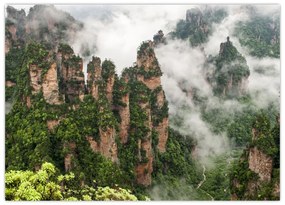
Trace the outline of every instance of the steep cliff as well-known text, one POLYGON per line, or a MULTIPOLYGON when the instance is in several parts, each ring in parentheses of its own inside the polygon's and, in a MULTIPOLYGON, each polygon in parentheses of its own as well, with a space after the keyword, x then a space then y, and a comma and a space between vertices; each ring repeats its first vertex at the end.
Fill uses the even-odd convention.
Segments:
POLYGON ((60 75, 61 85, 61 91, 65 96, 66 103, 67 102, 76 102, 77 99, 83 100, 85 89, 85 84, 83 70, 83 61, 80 57, 75 55, 72 49, 69 45, 65 44, 60 44, 58 50, 57 58, 59 62, 60 75))
MULTIPOLYGON (((227 37, 227 41, 220 44, 220 48, 219 55, 214 57, 209 57, 208 62, 215 64, 215 71, 209 70, 210 75, 207 79, 213 88, 213 92, 217 95, 232 98, 241 96, 245 94, 247 89, 247 84, 248 78, 250 74, 250 71, 245 58, 242 56, 234 46, 229 37, 227 37)), ((211 66, 210 69, 214 69, 211 66)))
POLYGON ((6 9, 7 13, 7 16, 5 20, 5 54, 6 54, 14 47, 18 47, 23 46, 26 37, 25 34, 26 14, 24 10, 17 10, 14 8, 10 6, 9 5, 6 9))
POLYGON ((227 15, 227 11, 222 8, 217 7, 213 7, 205 5, 205 6, 196 7, 186 11, 186 16, 185 20, 181 20, 178 22, 174 31, 170 33, 173 38, 185 39, 189 40, 189 43, 193 46, 198 46, 206 42, 213 30, 213 23, 220 23, 227 15))
POLYGON ((279 200, 280 189, 277 188, 280 186, 279 179, 280 178, 279 173, 280 166, 279 161, 280 154, 278 150, 279 132, 279 125, 278 121, 273 129, 270 128, 270 123, 268 119, 264 114, 259 114, 256 118, 255 122, 253 123, 252 136, 252 141, 249 147, 245 151, 239 161, 237 165, 234 166, 233 171, 231 178, 231 186, 232 200, 246 200, 250 199, 267 200, 279 200))

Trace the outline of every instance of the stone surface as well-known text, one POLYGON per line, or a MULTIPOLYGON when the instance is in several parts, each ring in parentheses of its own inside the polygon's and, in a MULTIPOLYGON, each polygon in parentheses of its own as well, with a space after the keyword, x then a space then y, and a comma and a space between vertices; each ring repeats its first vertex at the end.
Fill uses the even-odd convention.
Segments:
POLYGON ((57 71, 57 67, 56 63, 53 63, 50 67, 47 73, 44 77, 43 84, 42 83, 43 93, 44 98, 48 104, 61 104, 63 103, 60 99, 58 81, 57 71))
POLYGON ((157 147, 159 151, 160 152, 162 153, 166 151, 166 144, 168 137, 168 127, 169 121, 168 123, 168 118, 164 118, 162 122, 157 125, 159 126, 155 127, 155 131, 156 130, 158 134, 158 143, 157 147))
POLYGON ((47 122, 47 126, 50 131, 54 129, 58 124, 59 126, 60 121, 58 120, 48 120, 47 122))
POLYGON ((254 148, 250 148, 249 153, 249 159, 248 157, 249 165, 249 169, 258 174, 260 178, 261 181, 267 181, 267 182, 271 180, 271 176, 272 172, 273 161, 271 157, 265 154, 256 147, 252 147, 254 148))
POLYGON ((121 106, 119 109, 119 113, 121 120, 120 127, 120 131, 119 135, 121 140, 121 143, 125 144, 126 143, 128 139, 128 135, 130 124, 130 116, 129 99, 129 93, 128 93, 124 96, 123 96, 121 101, 126 105, 125 107, 121 106))
POLYGON ((42 69, 40 68, 36 65, 30 65, 29 67, 30 83, 30 84, 32 88, 32 94, 36 94, 39 93, 42 87, 42 79, 41 72, 42 74, 42 69))

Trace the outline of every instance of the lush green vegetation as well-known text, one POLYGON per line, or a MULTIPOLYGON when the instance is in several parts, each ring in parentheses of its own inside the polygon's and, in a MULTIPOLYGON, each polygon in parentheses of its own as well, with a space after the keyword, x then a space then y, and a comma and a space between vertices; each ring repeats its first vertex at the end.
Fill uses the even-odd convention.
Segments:
MULTIPOLYGON (((101 76, 95 79, 94 64, 88 64, 87 71, 91 74, 92 84, 85 85, 82 70, 82 58, 75 55, 71 46, 65 43, 70 26, 74 31, 81 26, 69 15, 64 13, 62 17, 68 21, 57 21, 50 25, 45 18, 37 33, 33 32, 22 42, 12 42, 11 50, 5 55, 6 79, 14 86, 6 87, 6 100, 12 102, 12 109, 5 117, 6 128, 5 133, 5 189, 6 200, 141 200, 156 199, 171 200, 175 199, 188 200, 229 200, 231 196, 236 195, 238 199, 279 199, 273 192, 280 179, 280 128, 278 110, 273 104, 262 110, 256 109, 249 94, 239 92, 238 87, 250 74, 245 57, 241 55, 230 40, 221 44, 220 54, 214 57, 207 57, 206 69, 210 63, 215 67, 214 75, 208 79, 214 90, 215 97, 220 101, 214 106, 209 102, 210 97, 200 95, 198 88, 193 88, 193 102, 202 119, 213 134, 226 135, 231 140, 231 145, 235 150, 210 159, 216 166, 207 166, 199 163, 194 152, 197 144, 192 136, 185 136, 169 127, 165 153, 159 152, 157 126, 168 116, 168 105, 162 85, 150 90, 143 82, 138 80, 138 76, 148 80, 154 77, 161 77, 162 73, 150 41, 143 42, 136 53, 141 60, 153 60, 149 68, 135 66, 124 69, 121 76, 117 76, 115 65, 111 60, 103 60, 101 76), (36 72, 41 69, 41 75, 37 83, 42 83, 43 78, 53 62, 57 62, 57 75, 60 95, 65 95, 65 100, 61 99, 63 103, 58 105, 47 104, 41 90, 36 93, 32 92, 30 73, 32 68, 36 72), (259 181, 259 175, 249 169, 248 156, 251 147, 256 147, 274 161, 270 182, 259 181), (110 128, 113 132, 118 152, 118 158, 115 163, 90 147, 90 138, 100 145, 102 139, 100 134, 110 128), (146 149, 139 147, 139 141, 151 144, 150 151, 153 157, 152 183, 148 188, 137 183, 136 166, 149 162, 146 149), (119 110, 128 106, 121 99, 129 95, 130 123, 127 143, 121 143, 119 138, 121 118, 119 110), (230 99, 238 104, 240 109, 228 111, 224 107, 216 105, 230 99), (248 194, 248 186, 257 180, 260 184, 252 193, 248 194), (89 91, 94 84, 98 86, 98 98, 94 98, 89 91), (107 85, 114 78, 113 93, 107 93, 107 85), (239 160, 236 160, 245 146, 246 148, 239 160), (58 52, 62 54, 62 59, 57 58, 58 52), (112 99, 107 99, 107 94, 112 94, 112 99)), ((248 46, 251 55, 259 57, 279 57, 279 17, 274 19, 258 16, 246 22, 239 22, 236 32, 242 46, 248 46)), ((213 30, 213 25, 222 21, 227 15, 226 10, 206 8, 205 10, 193 9, 187 12, 186 19, 178 22, 175 31, 171 33, 172 37, 189 41, 193 47, 206 43, 213 30)), ((31 20, 38 13, 48 8, 54 11, 54 7, 36 5, 31 10, 26 20, 31 20)), ((173 125, 177 128, 183 124, 183 117, 172 116, 173 125)), ((7 19, 5 33, 8 40, 12 38, 7 26, 14 25, 13 21, 7 19)), ((193 111, 186 103, 180 107, 184 113, 193 111)), ((17 31, 22 38, 24 35, 23 24, 17 31)), ((145 174, 150 173, 145 169, 145 174)))
POLYGON ((227 13, 224 9, 220 8, 216 8, 212 9, 212 8, 201 10, 198 8, 194 8, 192 9, 187 11, 186 20, 180 20, 177 24, 175 30, 169 34, 174 38, 183 39, 188 39, 191 45, 193 46, 197 46, 207 41, 209 36, 212 34, 213 27, 213 23, 218 23, 222 21, 227 15, 227 13))
POLYGON ((239 39, 241 45, 246 46, 249 50, 249 54, 260 58, 268 56, 270 57, 279 58, 280 56, 280 16, 274 14, 273 19, 272 17, 253 14, 249 20, 245 22, 239 22, 236 28, 235 32, 239 39))
POLYGON ((255 115, 252 125, 254 131, 254 135, 248 148, 244 152, 238 162, 234 165, 230 174, 231 183, 230 184, 231 193, 236 195, 238 199, 243 200, 276 200, 279 198, 274 193, 276 184, 280 184, 280 148, 279 144, 280 138, 279 132, 280 126, 278 122, 273 124, 270 122, 269 117, 263 110, 255 115), (255 147, 262 152, 268 156, 273 160, 273 167, 271 175, 272 179, 269 181, 263 181, 259 180, 259 176, 255 173, 249 169, 248 161, 249 153, 249 149, 255 147), (249 190, 248 186, 250 183, 256 185, 255 189, 249 190))
POLYGON ((216 67, 214 75, 208 80, 214 85, 213 92, 217 95, 223 95, 224 97, 235 98, 245 94, 238 88, 243 82, 250 74, 250 71, 245 58, 241 55, 229 39, 229 36, 227 42, 221 43, 219 55, 213 57, 209 56, 208 63, 213 63, 216 67))
POLYGON ((75 189, 73 184, 78 183, 75 179, 77 176, 71 172, 64 175, 59 175, 58 171, 54 165, 50 163, 45 162, 38 171, 34 172, 30 171, 15 170, 11 170, 5 174, 5 187, 6 185, 5 194, 6 200, 25 201, 36 201, 43 200, 47 201, 52 200, 65 200, 70 201, 79 200, 88 201, 93 200, 106 201, 113 200, 111 201, 120 200, 136 201, 137 197, 133 195, 130 191, 117 186, 113 188, 107 187, 109 186, 104 187, 98 186, 97 181, 93 180, 92 186, 85 185, 83 183, 75 189))

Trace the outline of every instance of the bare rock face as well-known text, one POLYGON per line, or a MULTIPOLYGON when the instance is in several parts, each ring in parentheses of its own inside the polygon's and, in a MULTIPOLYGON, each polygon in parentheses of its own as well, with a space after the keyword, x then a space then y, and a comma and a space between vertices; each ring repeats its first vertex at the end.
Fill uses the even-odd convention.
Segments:
POLYGON ((113 128, 109 127, 104 130, 101 128, 99 128, 100 138, 100 153, 104 155, 105 157, 110 158, 113 162, 117 162, 118 161, 117 150, 117 145, 115 141, 115 128, 113 128))
POLYGON ((259 148, 255 147, 249 150, 249 169, 258 174, 260 178, 261 181, 270 181, 271 179, 272 170, 273 162, 272 158, 268 156, 259 150, 257 149, 259 148))
POLYGON ((110 159, 114 162, 118 162, 118 154, 117 145, 115 141, 115 129, 113 128, 107 128, 106 130, 100 129, 99 130, 100 138, 100 142, 97 142, 93 137, 89 136, 86 137, 87 142, 88 141, 93 152, 98 152, 102 154, 104 156, 110 159))
POLYGON ((17 29, 15 25, 12 25, 8 27, 8 32, 10 32, 12 40, 15 40, 13 41, 17 40, 17 34, 16 36, 17 29))
POLYGON ((8 80, 8 81, 5 82, 5 86, 8 87, 12 87, 16 85, 17 84, 13 82, 8 80))
POLYGON ((113 89, 115 78, 115 77, 116 76, 112 75, 108 78, 106 86, 106 95, 109 103, 112 104, 113 94, 113 89))
POLYGON ((42 69, 40 68, 36 65, 30 65, 29 68, 30 80, 30 84, 32 88, 32 94, 36 94, 39 93, 42 87, 42 78, 41 73, 42 75, 42 69))
POLYGON ((86 139, 89 143, 91 148, 93 151, 94 152, 100 152, 100 147, 98 143, 92 138, 94 137, 88 136, 87 135, 86 139))
POLYGON ((155 129, 158 133, 158 143, 157 147, 159 151, 160 152, 162 153, 166 151, 166 144, 168 137, 168 124, 169 126, 168 118, 164 118, 162 122, 156 127, 155 128, 155 129))
POLYGON ((187 10, 186 15, 186 22, 193 23, 197 26, 200 26, 203 22, 203 15, 201 11, 199 10, 201 9, 196 8, 192 8, 194 9, 187 10))
POLYGON ((64 159, 64 163, 65 169, 66 172, 70 171, 73 167, 72 160, 74 156, 74 152, 76 148, 76 144, 73 142, 69 142, 64 144, 64 148, 68 149, 69 151, 66 155, 64 159))
POLYGON ((128 133, 130 125, 130 116, 129 99, 129 93, 126 94, 126 95, 122 97, 122 102, 127 106, 123 107, 120 107, 119 112, 119 113, 121 120, 120 127, 120 131, 119 135, 121 140, 121 143, 125 144, 127 142, 128 138, 128 133))
POLYGON ((137 77, 138 81, 140 81, 144 83, 149 89, 153 90, 161 85, 161 81, 160 77, 152 77, 147 79, 142 75, 138 75, 137 77))
POLYGON ((61 76, 63 79, 63 83, 65 86, 64 95, 65 93, 65 100, 69 102, 73 102, 77 99, 82 99, 84 94, 85 88, 85 84, 83 70, 83 62, 81 58, 74 55, 75 54, 71 54, 65 53, 63 51, 62 55, 61 72, 61 76))
POLYGON ((12 47, 18 47, 23 44, 25 35, 24 29, 25 31, 26 16, 25 12, 23 9, 19 10, 17 10, 11 6, 7 6, 6 10, 7 12, 7 16, 5 20, 5 54, 6 54, 10 51, 12 47))
POLYGON ((138 145, 139 150, 141 149, 145 151, 146 155, 147 161, 146 163, 140 163, 136 168, 136 175, 137 183, 145 186, 149 186, 150 185, 152 180, 151 178, 151 174, 153 170, 153 158, 152 151, 151 140, 148 140, 141 142, 141 140, 139 140, 138 145))
POLYGON ((87 77, 87 85, 88 91, 97 101, 99 97, 99 81, 102 80, 102 74, 101 62, 100 58, 96 57, 92 57, 92 61, 88 64, 87 77))
POLYGON ((149 42, 143 42, 143 43, 137 56, 137 65, 139 68, 142 67, 144 68, 144 70, 148 71, 155 68, 157 65, 157 61, 153 48, 153 42, 151 41, 147 41, 149 42))
POLYGON ((149 89, 153 90, 161 85, 161 80, 160 78, 162 74, 156 57, 154 51, 154 46, 152 41, 147 41, 149 42, 143 42, 138 52, 137 59, 137 68, 143 71, 143 73, 138 73, 137 78, 137 80, 143 82, 149 89))
POLYGON ((58 83, 57 71, 57 67, 56 63, 53 63, 50 67, 47 73, 44 77, 43 84, 42 83, 43 93, 44 98, 48 104, 60 104, 64 103, 60 100, 60 97, 58 83))
POLYGON ((158 92, 160 93, 157 94, 157 104, 159 108, 163 108, 161 107, 163 106, 165 102, 165 98, 164 91, 162 90, 158 92))
POLYGON ((59 126, 60 121, 58 120, 48 120, 47 122, 47 126, 50 131, 54 129, 58 124, 59 126))
POLYGON ((5 39, 5 55, 10 51, 12 44, 10 40, 6 38, 5 39))
MULTIPOLYGON (((137 183, 145 186, 149 186, 151 183, 151 176, 153 169, 153 161, 152 146, 151 131, 147 132, 149 133, 145 133, 145 137, 143 140, 139 140, 138 143, 139 156, 140 162, 138 166, 136 167, 135 172, 136 170, 136 175, 137 183), (144 154, 141 153, 143 152, 144 154)), ((140 103, 140 107, 146 111, 144 112, 148 115, 148 119, 145 123, 145 126, 149 128, 149 130, 152 130, 151 112, 149 103, 145 103, 140 103)))

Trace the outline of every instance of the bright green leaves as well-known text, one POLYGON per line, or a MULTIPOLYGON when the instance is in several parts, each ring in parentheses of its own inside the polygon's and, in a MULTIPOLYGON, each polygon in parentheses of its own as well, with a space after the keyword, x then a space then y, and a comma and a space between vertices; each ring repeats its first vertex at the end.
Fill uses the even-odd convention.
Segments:
POLYGON ((17 200, 15 201, 22 200, 34 201, 43 200, 59 200, 63 198, 63 197, 60 191, 60 186, 55 183, 51 181, 55 174, 55 167, 50 163, 44 163, 39 171, 35 172, 27 171, 10 171, 5 174, 5 185, 6 187, 5 192, 6 200, 17 200))
POLYGON ((116 201, 137 201, 137 197, 132 194, 131 193, 129 190, 123 189, 119 187, 115 189, 108 187, 99 187, 97 191, 96 192, 96 200, 105 201, 111 201, 109 200, 116 201))
MULTIPOLYGON (((6 187, 5 192, 6 200, 21 201, 57 200, 88 200, 86 201, 95 200, 130 200, 134 201, 138 198, 132 194, 130 190, 121 188, 116 185, 113 185, 114 188, 108 187, 110 186, 104 187, 100 186, 96 187, 91 187, 86 185, 77 187, 77 188, 71 185, 74 183, 75 175, 72 173, 57 176, 56 169, 54 165, 46 162, 47 163, 43 163, 41 169, 35 172, 27 171, 17 171, 11 170, 5 174, 5 185, 6 187)), ((93 183, 97 183, 95 179, 93 183)))

